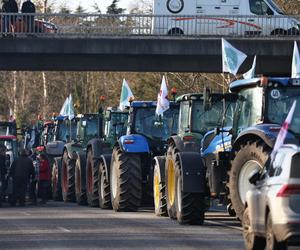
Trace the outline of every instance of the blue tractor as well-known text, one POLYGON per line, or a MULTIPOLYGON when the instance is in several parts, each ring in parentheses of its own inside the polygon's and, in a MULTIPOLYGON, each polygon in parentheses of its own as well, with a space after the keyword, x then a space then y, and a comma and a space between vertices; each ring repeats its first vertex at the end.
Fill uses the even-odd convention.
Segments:
POLYGON ((153 205, 153 172, 154 164, 153 157, 165 154, 167 147, 167 139, 177 131, 178 115, 178 104, 174 103, 170 103, 170 108, 164 112, 163 116, 157 116, 155 111, 156 109, 156 102, 148 101, 135 101, 131 103, 129 113, 129 121, 126 135, 120 137, 113 150, 109 174, 111 199, 112 208, 116 211, 136 211, 142 205, 153 205))
POLYGON ((297 104, 293 119, 287 135, 285 143, 289 143, 299 145, 300 133, 300 79, 269 77, 262 77, 248 80, 238 80, 231 83, 230 88, 231 92, 236 92, 239 96, 235 113, 232 131, 232 145, 231 156, 228 160, 228 181, 227 185, 229 192, 228 197, 238 218, 241 219, 244 211, 245 205, 246 192, 252 187, 248 180, 249 174, 256 169, 262 169, 269 157, 281 127, 291 107, 294 100, 297 100, 297 104))

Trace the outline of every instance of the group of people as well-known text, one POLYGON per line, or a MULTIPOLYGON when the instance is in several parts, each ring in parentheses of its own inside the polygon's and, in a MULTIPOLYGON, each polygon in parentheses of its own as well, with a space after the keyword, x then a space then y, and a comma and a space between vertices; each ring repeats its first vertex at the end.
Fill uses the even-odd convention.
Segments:
POLYGON ((12 191, 10 195, 9 201, 12 206, 16 206, 17 202, 21 206, 25 206, 26 196, 27 191, 28 191, 30 199, 32 205, 37 205, 37 193, 41 198, 40 204, 46 204, 48 198, 49 192, 51 174, 50 169, 49 163, 45 154, 37 156, 30 151, 23 149, 20 154, 20 156, 14 161, 9 169, 8 173, 6 173, 5 153, 4 149, 0 148, 0 163, 1 185, 2 183, 1 192, 1 201, 3 200, 3 196, 5 189, 7 189, 9 184, 12 191), (5 182, 12 182, 7 185, 4 185, 5 182))
MULTIPOLYGON (((21 8, 21 12, 25 14, 29 14, 22 17, 23 21, 26 25, 26 32, 34 32, 35 26, 34 20, 34 16, 30 14, 32 14, 36 12, 36 8, 34 4, 31 0, 28 0, 24 1, 21 8)), ((5 13, 10 13, 14 14, 19 12, 18 4, 17 4, 16 0, 1 0, 3 1, 2 6, 2 12, 5 13)), ((2 32, 8 32, 11 30, 10 27, 15 27, 17 15, 3 15, 2 26, 2 32)))

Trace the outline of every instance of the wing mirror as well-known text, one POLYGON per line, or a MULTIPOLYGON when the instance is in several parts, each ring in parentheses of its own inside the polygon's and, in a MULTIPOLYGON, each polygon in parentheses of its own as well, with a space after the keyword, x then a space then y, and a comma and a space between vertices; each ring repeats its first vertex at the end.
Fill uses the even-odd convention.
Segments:
POLYGON ((248 179, 251 184, 256 185, 257 181, 260 179, 261 173, 260 175, 260 170, 258 169, 254 169, 256 170, 253 170, 249 176, 249 177, 248 179))

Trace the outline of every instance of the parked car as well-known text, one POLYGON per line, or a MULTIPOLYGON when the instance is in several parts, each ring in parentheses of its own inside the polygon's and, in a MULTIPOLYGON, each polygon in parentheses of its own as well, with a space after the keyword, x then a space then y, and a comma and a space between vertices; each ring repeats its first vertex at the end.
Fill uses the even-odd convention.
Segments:
POLYGON ((290 144, 281 147, 272 163, 267 163, 262 171, 254 170, 250 175, 249 182, 255 186, 247 192, 246 196, 245 211, 243 215, 243 233, 246 249, 264 249, 265 245, 267 249, 287 249, 287 245, 300 245, 300 155, 300 147, 290 144))

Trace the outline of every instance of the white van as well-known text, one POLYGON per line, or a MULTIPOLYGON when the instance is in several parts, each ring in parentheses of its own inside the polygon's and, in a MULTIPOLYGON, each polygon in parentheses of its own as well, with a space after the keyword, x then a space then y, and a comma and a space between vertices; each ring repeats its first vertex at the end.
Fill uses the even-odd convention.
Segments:
POLYGON ((182 34, 191 35, 279 35, 283 35, 287 34, 292 35, 299 35, 300 22, 296 19, 285 16, 281 9, 271 0, 154 0, 153 15, 159 15, 154 17, 152 25, 152 30, 153 34, 173 34, 178 35, 182 34))

